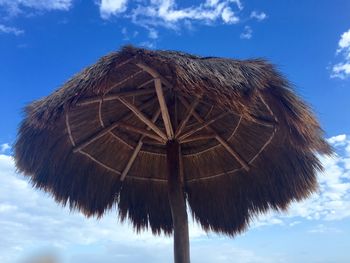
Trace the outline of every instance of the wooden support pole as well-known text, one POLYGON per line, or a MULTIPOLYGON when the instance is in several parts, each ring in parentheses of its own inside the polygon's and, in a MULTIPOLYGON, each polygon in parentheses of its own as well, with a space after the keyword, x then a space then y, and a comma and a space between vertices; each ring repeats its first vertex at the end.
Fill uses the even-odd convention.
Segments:
POLYGON ((186 207, 185 197, 183 188, 183 180, 181 177, 182 173, 180 170, 180 146, 178 142, 174 140, 167 141, 166 149, 167 153, 168 179, 168 196, 170 204, 172 216, 174 233, 174 263, 190 263, 189 233, 188 228, 188 221, 186 207))

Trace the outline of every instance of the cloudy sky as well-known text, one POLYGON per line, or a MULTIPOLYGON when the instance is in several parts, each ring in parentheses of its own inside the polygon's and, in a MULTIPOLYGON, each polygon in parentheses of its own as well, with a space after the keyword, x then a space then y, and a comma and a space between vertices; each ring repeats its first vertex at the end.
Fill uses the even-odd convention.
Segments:
POLYGON ((325 172, 319 175, 320 191, 304 202, 292 205, 286 214, 271 213, 256 219, 247 232, 233 239, 202 232, 192 221, 190 226, 192 262, 350 262, 350 34, 350 1, 345 0, 303 1, 197 0, 190 1, 170 0, 83 0, 0 0, 0 90, 1 94, 0 117, 0 262, 37 262, 39 258, 52 259, 62 263, 85 262, 172 262, 172 240, 166 237, 154 237, 148 232, 136 235, 128 224, 119 224, 115 210, 100 219, 87 219, 56 204, 47 194, 32 189, 26 178, 15 171, 11 146, 15 140, 18 124, 22 116, 21 109, 27 103, 50 93, 66 81, 70 76, 96 61, 99 57, 126 44, 131 44, 157 49, 175 49, 206 56, 219 56, 237 58, 263 57, 272 61, 290 79, 298 93, 310 102, 324 129, 329 142, 333 145, 337 153, 333 158, 320 157, 325 167, 325 172))

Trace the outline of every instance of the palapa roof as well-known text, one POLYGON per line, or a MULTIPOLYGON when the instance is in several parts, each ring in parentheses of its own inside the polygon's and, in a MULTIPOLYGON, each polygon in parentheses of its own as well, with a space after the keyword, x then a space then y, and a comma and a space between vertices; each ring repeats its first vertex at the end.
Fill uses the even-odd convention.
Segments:
POLYGON ((317 157, 317 153, 330 154, 332 150, 323 138, 322 131, 317 121, 307 105, 295 94, 287 80, 268 62, 261 59, 239 60, 211 57, 201 57, 175 51, 153 51, 129 46, 101 58, 98 62, 76 75, 54 93, 27 106, 15 146, 16 165, 20 171, 29 176, 34 186, 51 193, 58 202, 81 211, 88 216, 102 216, 104 212, 117 205, 120 219, 130 219, 137 230, 149 228, 155 233, 172 233, 172 220, 167 193, 167 179, 165 145, 166 125, 161 115, 154 85, 158 81, 162 85, 165 101, 168 106, 176 137, 181 143, 181 164, 183 169, 185 197, 195 218, 204 229, 233 235, 244 230, 253 217, 270 209, 285 210, 290 202, 308 197, 317 187, 316 173, 323 168, 317 157), (155 127, 145 125, 144 119, 153 122, 155 127))

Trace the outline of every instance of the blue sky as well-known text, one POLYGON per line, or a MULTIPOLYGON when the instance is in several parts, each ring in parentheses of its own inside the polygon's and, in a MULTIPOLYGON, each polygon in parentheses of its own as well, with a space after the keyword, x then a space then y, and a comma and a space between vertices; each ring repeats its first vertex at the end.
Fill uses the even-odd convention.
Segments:
POLYGON ((264 262, 349 262, 350 226, 350 36, 350 1, 344 0, 330 1, 298 1, 198 0, 194 1, 156 0, 148 1, 108 0, 0 0, 0 64, 1 90, 0 167, 0 262, 24 262, 28 258, 44 256, 58 258, 58 262, 140 262, 170 262, 172 258, 171 239, 163 237, 154 238, 149 232, 137 236, 127 224, 119 224, 114 210, 101 220, 87 219, 55 204, 47 194, 32 189, 24 176, 16 174, 11 154, 11 146, 15 139, 17 127, 22 116, 21 111, 24 105, 55 90, 77 72, 96 61, 99 57, 126 44, 130 44, 157 49, 175 49, 206 56, 219 56, 235 58, 263 57, 272 61, 290 79, 298 93, 310 102, 337 154, 334 158, 321 158, 327 170, 319 175, 320 191, 307 201, 292 205, 288 213, 283 215, 271 213, 255 220, 248 232, 233 239, 203 233, 196 225, 191 223, 191 246, 193 262, 264 262))

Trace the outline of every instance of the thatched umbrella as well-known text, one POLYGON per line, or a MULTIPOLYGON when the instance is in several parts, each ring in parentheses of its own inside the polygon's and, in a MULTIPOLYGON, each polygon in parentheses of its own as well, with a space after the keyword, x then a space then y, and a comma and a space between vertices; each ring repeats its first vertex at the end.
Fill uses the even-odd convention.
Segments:
POLYGON ((316 174, 322 167, 317 157, 318 153, 331 154, 331 149, 322 137, 322 130, 308 107, 291 89, 289 84, 274 68, 271 64, 263 60, 237 60, 209 57, 199 57, 179 52, 165 51, 153 51, 125 46, 121 51, 109 54, 71 79, 61 88, 47 97, 30 104, 26 109, 26 116, 20 127, 15 149, 16 164, 20 171, 30 176, 33 185, 52 194, 56 201, 83 212, 87 216, 102 216, 105 211, 117 205, 121 221, 129 219, 137 231, 150 228, 154 234, 174 234, 175 262, 189 262, 189 245, 186 203, 188 203, 193 216, 205 231, 210 230, 232 236, 246 229, 251 218, 270 209, 285 210, 290 202, 308 197, 317 187, 316 174))

